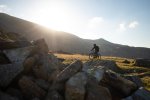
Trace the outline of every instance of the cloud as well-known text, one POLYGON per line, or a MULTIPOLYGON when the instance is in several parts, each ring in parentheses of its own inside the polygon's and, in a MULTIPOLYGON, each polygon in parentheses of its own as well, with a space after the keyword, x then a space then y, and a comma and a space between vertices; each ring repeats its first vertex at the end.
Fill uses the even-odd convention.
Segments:
POLYGON ((10 11, 10 8, 6 5, 0 5, 0 12, 2 13, 6 13, 10 11))
POLYGON ((118 28, 117 29, 118 32, 124 32, 130 29, 134 29, 139 25, 138 21, 132 21, 130 22, 124 22, 120 23, 118 28), (128 23, 128 24, 127 25, 127 23, 128 23))
POLYGON ((122 31, 120 32, 126 31, 127 27, 126 29, 126 24, 125 23, 121 23, 120 25, 119 23, 119 27, 118 31, 122 31))
POLYGON ((132 29, 136 28, 139 24, 137 21, 133 21, 131 22, 130 22, 128 27, 132 29))

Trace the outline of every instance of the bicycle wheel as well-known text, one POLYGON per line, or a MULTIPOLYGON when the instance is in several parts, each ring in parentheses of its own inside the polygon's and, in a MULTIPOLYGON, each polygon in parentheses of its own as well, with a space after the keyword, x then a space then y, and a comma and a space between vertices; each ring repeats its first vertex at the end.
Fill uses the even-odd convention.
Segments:
POLYGON ((93 54, 89 54, 89 59, 93 59, 94 58, 93 54))

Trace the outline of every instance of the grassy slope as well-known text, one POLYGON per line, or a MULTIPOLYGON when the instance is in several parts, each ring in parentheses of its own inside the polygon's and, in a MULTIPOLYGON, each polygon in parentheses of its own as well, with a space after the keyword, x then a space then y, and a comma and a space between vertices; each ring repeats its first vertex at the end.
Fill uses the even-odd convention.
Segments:
MULTIPOLYGON (((112 57, 102 56, 102 59, 107 60, 111 60, 115 61, 119 68, 120 67, 123 71, 123 72, 127 74, 124 75, 136 75, 140 77, 143 82, 145 87, 149 90, 150 90, 150 69, 142 67, 134 66, 133 65, 134 60, 132 59, 123 58, 117 57, 112 57), (125 60, 131 61, 130 62, 129 64, 123 63, 124 59, 125 60)), ((89 60, 87 55, 73 54, 55 54, 58 58, 62 58, 65 59, 64 63, 69 63, 76 59, 79 59, 83 61, 84 62, 88 61, 89 60)))

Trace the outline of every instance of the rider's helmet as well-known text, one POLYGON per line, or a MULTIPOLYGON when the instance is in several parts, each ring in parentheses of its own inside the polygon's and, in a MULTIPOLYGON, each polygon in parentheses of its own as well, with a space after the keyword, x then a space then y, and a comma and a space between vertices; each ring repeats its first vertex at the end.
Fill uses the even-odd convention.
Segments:
POLYGON ((95 48, 96 45, 97 44, 93 44, 95 48))

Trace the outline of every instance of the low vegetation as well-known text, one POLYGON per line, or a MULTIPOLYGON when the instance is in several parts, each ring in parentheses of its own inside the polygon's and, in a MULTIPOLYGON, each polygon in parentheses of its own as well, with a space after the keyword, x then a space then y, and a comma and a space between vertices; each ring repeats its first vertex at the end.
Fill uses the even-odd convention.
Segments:
MULTIPOLYGON (((150 89, 150 69, 148 68, 146 68, 132 65, 134 64, 134 59, 122 58, 118 57, 114 57, 102 56, 102 59, 105 60, 111 60, 115 61, 119 68, 121 68, 122 72, 121 74, 126 75, 135 75, 140 77, 146 89, 147 88, 149 91, 150 89)), ((80 59, 83 63, 89 60, 89 57, 87 55, 73 54, 55 54, 55 56, 58 56, 56 57, 65 59, 64 63, 70 63, 74 60, 76 59, 80 59)))

